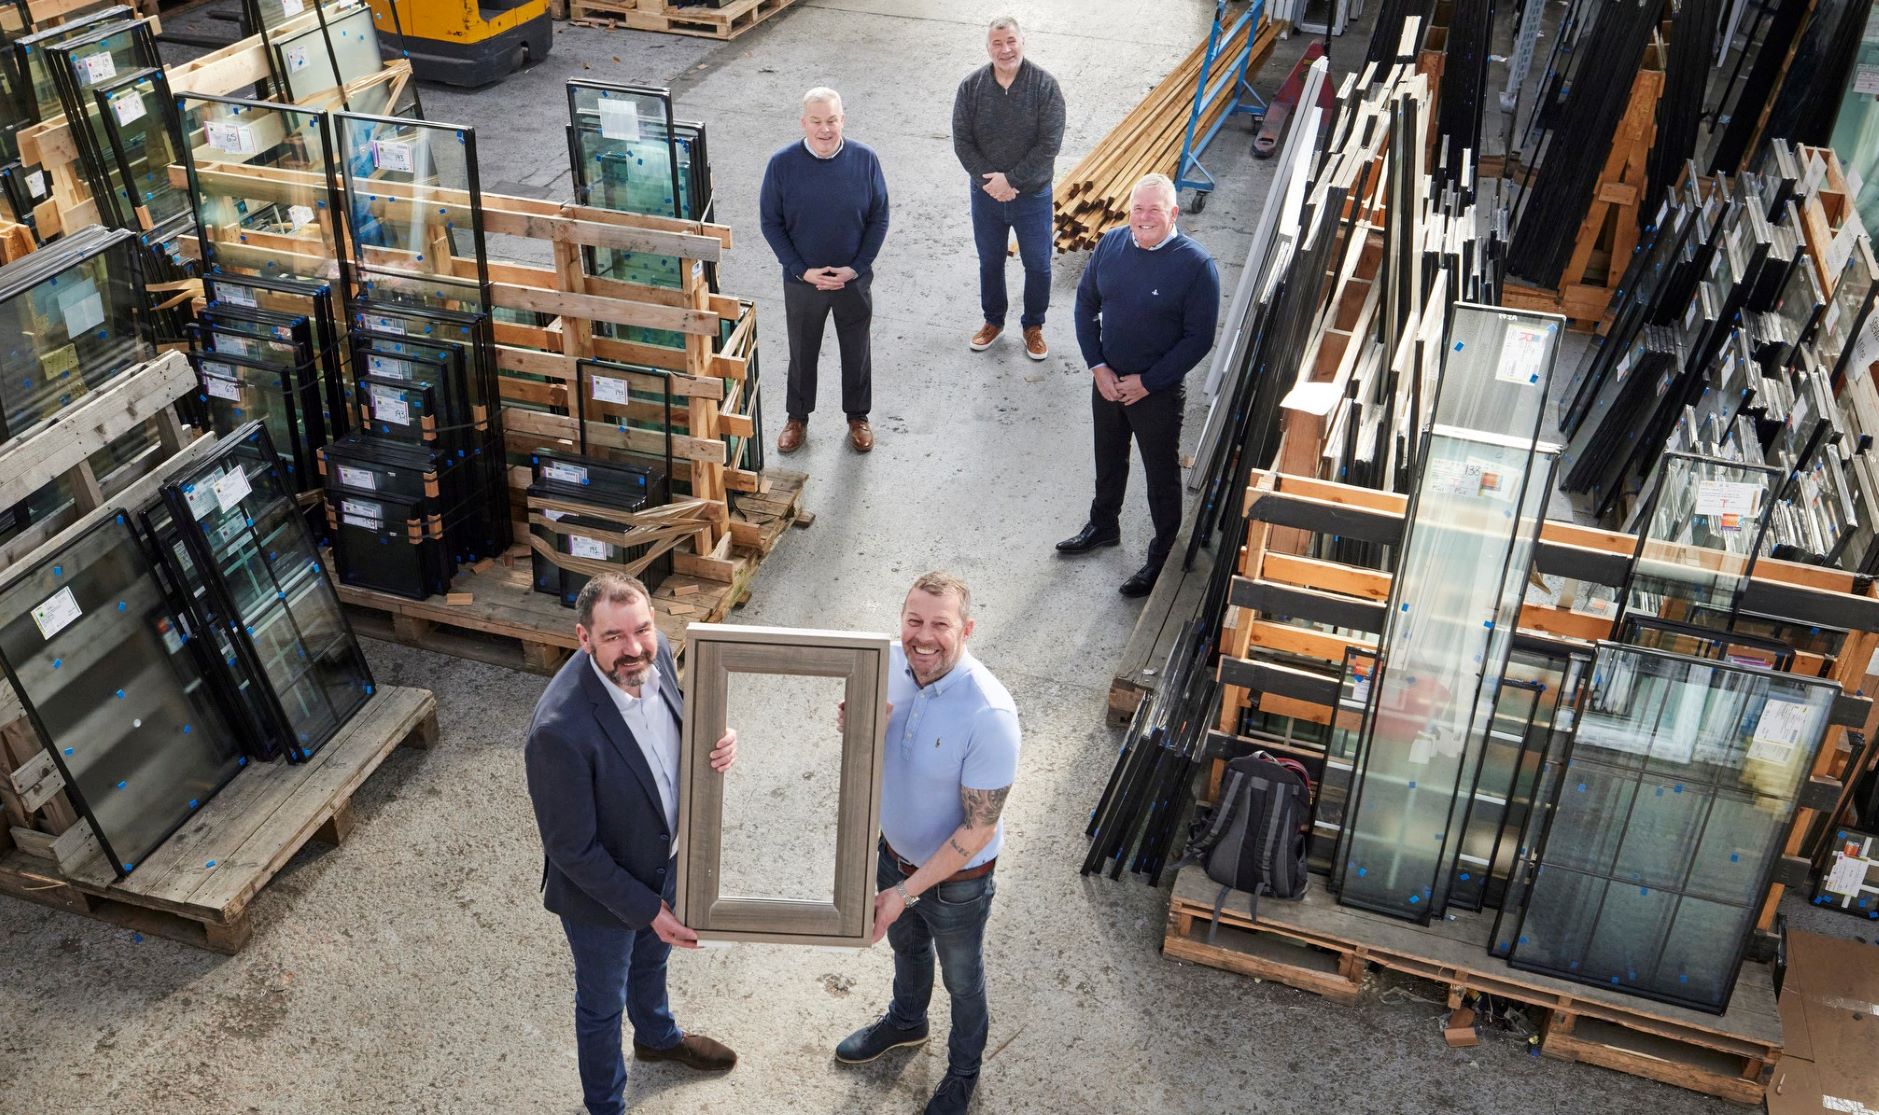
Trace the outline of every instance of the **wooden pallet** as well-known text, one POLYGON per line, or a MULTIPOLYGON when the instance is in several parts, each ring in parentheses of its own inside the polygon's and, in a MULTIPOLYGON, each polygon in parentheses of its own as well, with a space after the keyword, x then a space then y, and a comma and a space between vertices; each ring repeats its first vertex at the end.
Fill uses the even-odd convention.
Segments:
MULTIPOLYGON (((556 597, 534 591, 526 547, 513 548, 507 561, 461 570, 452 582, 450 595, 416 600, 338 583, 336 589, 359 635, 541 674, 553 674, 578 646, 572 612, 556 597)), ((688 571, 680 567, 654 590, 656 620, 678 656, 683 653, 685 627, 692 622, 720 622, 749 597, 751 583, 761 563, 800 515, 805 474, 772 468, 764 473, 765 491, 740 498, 732 516, 733 559, 688 571)), ((693 557, 674 552, 675 560, 693 557)))
POLYGON ((1339 906, 1317 881, 1300 901, 1261 900, 1257 920, 1247 917, 1248 895, 1231 893, 1214 942, 1205 940, 1217 888, 1198 867, 1189 866, 1175 880, 1163 949, 1165 956, 1268 979, 1343 1002, 1355 1001, 1362 993, 1364 972, 1372 964, 1444 985, 1451 1010, 1459 1009, 1469 994, 1491 995, 1542 1009, 1540 1049, 1546 1056, 1598 1065, 1747 1104, 1759 1104, 1783 1044, 1770 966, 1746 963, 1726 1014, 1717 1016, 1511 968, 1486 952, 1495 912, 1458 914, 1425 926, 1339 906))
POLYGON ((723 40, 735 39, 769 18, 794 5, 799 0, 735 0, 715 8, 702 6, 678 7, 661 0, 571 0, 570 13, 573 23, 610 28, 625 27, 629 29, 707 37, 723 40))
POLYGON ((399 745, 429 748, 437 739, 436 700, 429 690, 391 687, 380 689, 341 731, 306 763, 251 764, 121 882, 99 855, 64 869, 19 847, 0 856, 0 892, 221 953, 239 952, 253 934, 248 905, 310 839, 338 845, 352 828, 351 796, 399 745))

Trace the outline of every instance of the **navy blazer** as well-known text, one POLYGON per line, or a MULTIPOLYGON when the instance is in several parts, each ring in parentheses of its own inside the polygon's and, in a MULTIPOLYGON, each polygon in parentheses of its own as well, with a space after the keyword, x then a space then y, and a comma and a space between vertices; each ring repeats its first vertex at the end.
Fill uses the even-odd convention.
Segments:
MULTIPOLYGON (((552 679, 535 708, 524 751, 528 787, 544 846, 543 904, 549 911, 583 922, 645 929, 659 913, 674 846, 652 769, 585 651, 577 651, 552 679)), ((683 724, 683 697, 672 653, 664 634, 659 634, 655 663, 661 676, 658 692, 676 720, 683 724)))

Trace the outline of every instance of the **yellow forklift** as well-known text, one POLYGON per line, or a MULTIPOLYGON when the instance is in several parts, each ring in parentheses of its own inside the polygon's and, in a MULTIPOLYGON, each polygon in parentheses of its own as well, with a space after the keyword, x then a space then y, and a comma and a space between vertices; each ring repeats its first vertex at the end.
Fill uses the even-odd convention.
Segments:
POLYGON ((497 83, 516 70, 547 57, 552 45, 552 27, 547 0, 369 0, 383 45, 406 51, 419 80, 472 88, 497 83))

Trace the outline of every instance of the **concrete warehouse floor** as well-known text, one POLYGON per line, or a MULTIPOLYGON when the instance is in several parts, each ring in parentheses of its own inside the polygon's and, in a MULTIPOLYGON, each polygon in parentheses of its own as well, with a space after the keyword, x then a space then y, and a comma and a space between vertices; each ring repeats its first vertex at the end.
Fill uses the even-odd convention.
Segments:
MULTIPOLYGON (((1119 743, 1101 719, 1110 675, 1139 608, 1114 591, 1142 557, 1149 531, 1137 475, 1121 548, 1079 561, 1056 560, 1049 547, 1083 523, 1091 477, 1086 375, 1075 354, 1070 308, 1083 257, 1058 259, 1048 363, 1027 362, 1011 339, 978 356, 963 344, 978 318, 964 179, 947 140, 955 81, 981 61, 984 22, 1009 9, 1027 25, 1030 57, 1059 76, 1070 106, 1066 169, 1202 36, 1212 5, 1195 0, 810 0, 735 43, 559 26, 550 59, 482 93, 424 89, 428 116, 477 127, 485 188, 568 198, 562 81, 575 76, 674 85, 683 116, 708 121, 721 219, 737 230, 722 286, 761 303, 771 439, 780 425, 786 368, 777 269, 757 230, 756 189, 765 158, 795 135, 800 91, 827 82, 848 94, 849 136, 878 148, 896 204, 876 284, 877 451, 859 458, 839 442, 839 414, 826 395, 805 453, 777 462, 809 471, 814 527, 792 533, 760 573, 743 622, 891 631, 908 580, 934 565, 963 573, 978 596, 975 650, 1012 689, 1026 741, 987 947, 993 1027, 978 1112, 1689 1112, 1730 1110, 1718 1101, 1611 1072, 1534 1058, 1518 1035, 1494 1034, 1470 1051, 1445 1047, 1432 987, 1386 977, 1355 1007, 1158 956, 1167 897, 1137 881, 1081 880, 1082 828, 1119 743)), ((396 754, 354 799, 359 823, 345 847, 305 851, 254 903, 255 939, 229 959, 16 901, 0 901, 0 1111, 260 1113, 576 1112, 579 1094, 571 1026, 571 961, 556 921, 538 905, 539 846, 525 791, 520 746, 543 678, 373 642, 366 648, 381 682, 432 687, 439 698, 442 746, 396 754)), ((936 1002, 934 1043, 859 1069, 836 1066, 832 1045, 884 1007, 892 963, 884 946, 860 955, 778 946, 744 946, 675 956, 670 991, 681 1024, 727 1040, 743 1057, 734 1073, 705 1079, 665 1065, 632 1068, 628 1098, 644 1112, 916 1112, 944 1070, 944 996, 936 1002)), ((1249 159, 1243 120, 1226 131, 1207 163, 1225 182, 1204 213, 1181 223, 1217 255, 1230 293, 1270 169, 1249 159)), ((1282 44, 1257 81, 1270 92, 1304 46, 1302 37, 1282 44)), ((1366 27, 1333 43, 1334 62, 1361 51, 1366 27)), ((752 756, 768 726, 754 717, 741 725, 752 756)))

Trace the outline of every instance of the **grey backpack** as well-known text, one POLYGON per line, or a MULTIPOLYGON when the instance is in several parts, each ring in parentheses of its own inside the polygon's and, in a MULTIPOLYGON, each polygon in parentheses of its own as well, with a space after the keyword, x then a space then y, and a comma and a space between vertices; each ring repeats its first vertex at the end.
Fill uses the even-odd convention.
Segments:
POLYGON ((1311 783, 1303 765, 1295 760, 1275 757, 1262 751, 1227 762, 1218 802, 1211 815, 1197 819, 1181 862, 1201 862, 1209 878, 1221 885, 1215 901, 1208 939, 1212 943, 1229 891, 1238 890, 1249 893, 1249 915, 1256 919, 1258 898, 1263 894, 1289 899, 1299 898, 1307 891, 1307 846, 1310 822, 1311 783))

